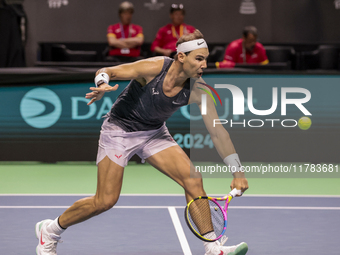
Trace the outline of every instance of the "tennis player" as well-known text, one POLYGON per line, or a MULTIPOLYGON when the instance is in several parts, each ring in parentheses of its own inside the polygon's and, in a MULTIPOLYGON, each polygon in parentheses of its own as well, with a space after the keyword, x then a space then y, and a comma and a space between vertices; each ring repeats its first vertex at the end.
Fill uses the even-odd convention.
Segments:
MULTIPOLYGON (((198 196, 206 195, 201 178, 190 178, 190 170, 195 169, 187 155, 173 139, 165 125, 165 121, 180 107, 194 102, 200 107, 202 89, 197 89, 197 81, 202 82, 203 69, 207 67, 206 60, 209 54, 208 47, 200 31, 196 30, 194 33, 182 36, 177 43, 177 54, 174 60, 167 57, 155 57, 131 63, 101 69, 97 71, 95 81, 96 87, 90 87, 91 92, 86 94, 86 98, 90 100, 89 105, 103 97, 104 93, 117 90, 118 85, 112 86, 108 85, 110 79, 117 80, 132 80, 118 97, 104 121, 101 129, 97 159, 98 171, 97 190, 94 196, 82 199, 76 202, 61 215, 54 220, 44 220, 36 224, 36 236, 40 240, 36 250, 39 255, 56 254, 57 244, 60 240, 60 236, 68 227, 84 221, 113 207, 119 198, 121 189, 124 169, 131 157, 136 154, 160 171, 171 178, 184 188, 187 202, 198 196), (190 77, 196 80, 195 86, 190 90, 190 77)), ((220 125, 214 129, 212 120, 218 117, 213 101, 207 97, 207 114, 203 116, 204 121, 219 154, 227 165, 232 166, 234 178, 230 187, 244 191, 248 188, 248 184, 228 132, 220 125)), ((226 255, 245 254, 248 248, 245 243, 233 246, 223 246, 217 241, 212 243, 204 242, 206 255, 226 255)))

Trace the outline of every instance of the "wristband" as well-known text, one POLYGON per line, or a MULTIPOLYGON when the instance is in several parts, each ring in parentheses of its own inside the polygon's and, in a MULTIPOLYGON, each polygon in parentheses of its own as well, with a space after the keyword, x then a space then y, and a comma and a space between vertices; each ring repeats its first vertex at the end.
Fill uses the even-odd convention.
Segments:
POLYGON ((243 166, 241 165, 240 160, 238 154, 234 153, 235 154, 232 154, 223 159, 223 161, 230 169, 233 175, 236 172, 244 172, 243 166))
POLYGON ((95 77, 94 82, 97 88, 98 87, 102 84, 105 83, 107 83, 108 84, 110 79, 108 74, 106 73, 100 73, 95 77))

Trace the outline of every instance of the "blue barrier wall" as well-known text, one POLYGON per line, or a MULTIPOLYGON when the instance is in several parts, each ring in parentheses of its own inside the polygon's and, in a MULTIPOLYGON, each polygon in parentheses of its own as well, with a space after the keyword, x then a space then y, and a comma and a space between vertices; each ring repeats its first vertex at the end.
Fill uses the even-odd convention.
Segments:
MULTIPOLYGON (((229 132, 237 150, 241 155, 243 161, 309 161, 339 162, 338 155, 338 144, 340 144, 340 102, 338 98, 340 91, 340 75, 299 75, 261 74, 257 75, 251 74, 207 74, 203 79, 213 87, 217 84, 231 84, 237 86, 243 93, 245 100, 244 115, 234 115, 232 95, 228 89, 215 89, 222 99, 222 107, 215 96, 219 118, 228 121, 224 126, 229 132), (282 88, 291 88, 298 87, 308 90, 311 95, 311 99, 303 105, 311 114, 312 126, 307 130, 301 130, 293 120, 298 121, 304 114, 296 105, 287 105, 286 115, 282 115, 281 102, 282 88), (270 108, 273 100, 272 96, 273 88, 277 88, 277 108, 273 113, 267 116, 260 116, 249 111, 247 102, 250 98, 247 91, 250 86, 253 90, 253 105, 255 109, 265 110, 270 108), (275 123, 266 119, 276 119, 275 123)), ((125 81, 116 82, 120 85, 118 91, 105 94, 102 100, 88 106, 84 96, 94 84, 90 82, 68 83, 60 82, 44 85, 43 81, 39 84, 31 84, 24 86, 6 86, 0 87, 2 98, 0 102, 0 139, 1 147, 0 160, 39 160, 43 161, 56 160, 95 160, 97 145, 102 118, 110 109, 119 94, 129 82, 125 81)), ((189 149, 203 149, 201 153, 196 154, 203 160, 209 160, 202 153, 207 149, 215 150, 205 129, 197 106, 192 107, 188 106, 180 108, 167 122, 167 126, 179 145, 189 153, 189 149), (196 117, 189 120, 189 114, 196 117)), ((302 98, 305 94, 299 93, 289 93, 286 98, 302 98)))

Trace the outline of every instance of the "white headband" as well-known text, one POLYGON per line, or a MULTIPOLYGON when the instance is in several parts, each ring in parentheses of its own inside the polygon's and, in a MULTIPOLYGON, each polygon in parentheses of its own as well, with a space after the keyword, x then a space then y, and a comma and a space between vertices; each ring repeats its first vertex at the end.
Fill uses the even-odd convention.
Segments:
POLYGON ((189 42, 184 42, 178 45, 177 50, 177 54, 178 52, 182 52, 184 53, 192 51, 197 49, 204 48, 208 48, 206 41, 203 39, 195 39, 197 40, 187 41, 189 42))

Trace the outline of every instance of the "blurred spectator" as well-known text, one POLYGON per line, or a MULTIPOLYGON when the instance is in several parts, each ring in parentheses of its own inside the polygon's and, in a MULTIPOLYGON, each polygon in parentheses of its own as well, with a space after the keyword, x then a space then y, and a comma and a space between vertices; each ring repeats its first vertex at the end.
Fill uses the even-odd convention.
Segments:
POLYGON ((158 30, 156 37, 151 46, 151 50, 155 52, 157 55, 172 56, 176 51, 176 43, 179 38, 183 35, 192 33, 195 31, 195 27, 182 23, 184 22, 185 10, 183 4, 172 4, 170 10, 170 18, 172 22, 163 27, 158 30))
POLYGON ((228 46, 225 52, 224 59, 222 62, 216 62, 216 68, 231 68, 235 66, 235 64, 268 64, 269 62, 267 57, 266 52, 262 44, 257 41, 257 29, 253 26, 249 26, 244 28, 243 33, 243 37, 232 42, 228 46))
MULTIPOLYGON (((108 55, 113 56, 111 60, 122 61, 131 61, 136 60, 135 58, 140 56, 141 45, 143 44, 144 40, 143 30, 141 26, 137 25, 131 23, 133 12, 134 14, 134 7, 131 2, 125 1, 120 4, 118 12, 119 13, 120 23, 108 26, 107 37, 110 48, 108 55)), ((110 57, 107 59, 110 60, 110 57)))

